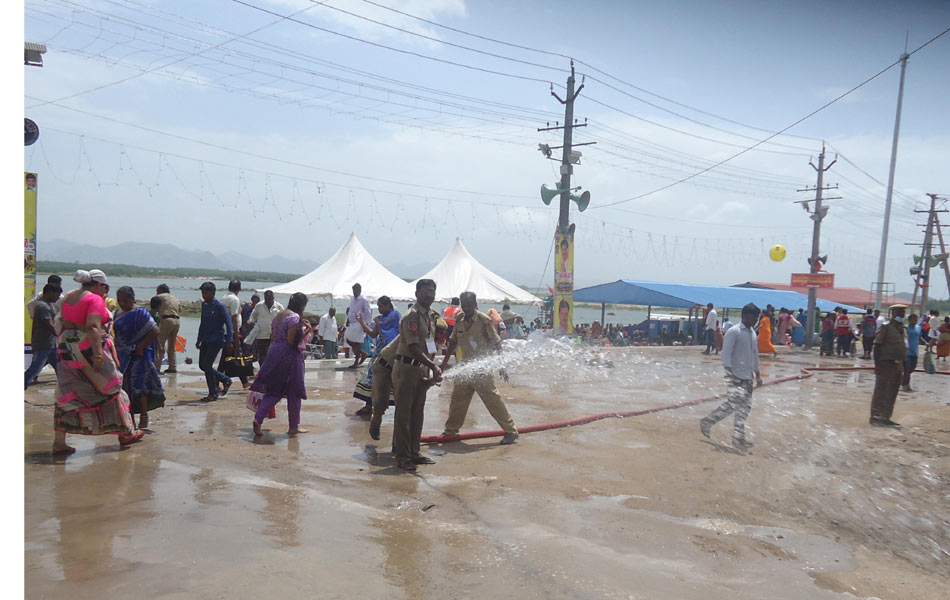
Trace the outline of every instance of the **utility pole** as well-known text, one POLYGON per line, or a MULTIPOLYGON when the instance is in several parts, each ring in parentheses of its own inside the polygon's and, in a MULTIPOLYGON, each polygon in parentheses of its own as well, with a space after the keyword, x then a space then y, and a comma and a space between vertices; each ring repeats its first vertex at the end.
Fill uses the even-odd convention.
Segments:
MULTIPOLYGON (((947 265, 947 258, 938 214, 947 210, 938 210, 936 205, 939 195, 930 193, 930 208, 925 211, 915 209, 915 213, 927 213, 928 217, 924 233, 924 239, 920 256, 915 256, 917 264, 910 271, 916 278, 912 304, 916 304, 918 289, 920 293, 920 303, 921 315, 926 314, 930 287, 930 269, 938 263, 942 264, 948 280, 948 290, 950 290, 950 272, 947 265), (935 257, 933 252, 934 234, 935 229, 940 241, 941 253, 935 257)), ((907 245, 915 246, 919 244, 908 243, 907 245)))
MULTIPOLYGON (((815 208, 810 218, 814 221, 812 247, 809 263, 811 275, 819 272, 821 265, 819 260, 820 234, 821 223, 828 211, 828 207, 822 205, 822 194, 824 190, 838 188, 825 187, 823 183, 823 174, 834 165, 837 158, 828 165, 824 166, 825 154, 824 144, 819 157, 819 163, 817 167, 810 160, 809 164, 817 171, 817 184, 815 190, 816 195, 814 199, 815 208)), ((807 318, 805 336, 805 347, 811 349, 814 344, 814 334, 817 316, 816 308, 817 296, 817 288, 813 285, 809 285, 808 298, 807 318)), ((811 200, 799 201, 807 211, 811 212, 808 204, 811 200)), ((808 187, 800 191, 811 191, 808 187)))
POLYGON ((565 119, 561 165, 560 170, 561 178, 558 189, 562 190, 560 197, 560 203, 558 227, 565 232, 569 226, 570 192, 570 186, 572 171, 571 155, 572 151, 572 135, 574 116, 574 102, 584 86, 583 82, 575 92, 575 75, 573 59, 571 61, 571 73, 567 80, 567 86, 566 99, 561 99, 552 88, 551 93, 565 108, 565 119))
POLYGON ((882 305, 886 258, 890 216, 892 200, 900 126, 903 93, 906 67, 909 56, 906 51, 900 55, 901 66, 899 88, 890 162, 888 184, 887 188, 879 265, 876 285, 875 308, 881 311, 882 305))
POLYGON ((921 211, 915 210, 914 213, 921 213, 926 212, 928 216, 924 234, 924 240, 922 246, 919 264, 917 269, 914 294, 912 300, 912 304, 916 303, 918 290, 920 290, 920 303, 921 315, 926 314, 926 306, 928 298, 929 278, 929 266, 933 237, 932 235, 935 213, 936 194, 929 194, 931 201, 930 208, 926 211, 921 211))
MULTIPOLYGON (((565 115, 560 173, 561 177, 557 190, 551 190, 543 185, 541 191, 542 199, 546 204, 550 202, 555 194, 560 196, 559 215, 554 242, 558 249, 560 260, 555 261, 555 284, 553 298, 553 323, 555 331, 560 334, 572 334, 574 275, 573 259, 574 253, 574 225, 570 223, 570 203, 572 199, 578 202, 579 211, 585 210, 590 199, 590 195, 587 191, 581 196, 571 196, 571 177, 574 164, 579 163, 580 153, 573 150, 574 146, 593 144, 595 142, 587 142, 583 144, 574 144, 572 137, 574 127, 586 126, 586 122, 581 124, 575 123, 574 114, 574 102, 584 87, 583 81, 575 91, 575 72, 573 60, 571 60, 571 72, 567 80, 566 95, 563 100, 553 89, 553 83, 550 92, 565 108, 565 115)), ((539 148, 546 158, 554 160, 551 156, 552 147, 545 144, 539 144, 539 148)), ((539 128, 538 131, 548 131, 562 128, 557 123, 554 127, 539 128)))
MULTIPOLYGON (((948 225, 941 225, 939 221, 939 217, 935 212, 935 230, 938 236, 942 259, 942 265, 946 279, 948 294, 948 298, 950 298, 950 255, 944 242, 942 231, 942 228, 948 225)), ((946 211, 938 211, 942 213, 946 211)))

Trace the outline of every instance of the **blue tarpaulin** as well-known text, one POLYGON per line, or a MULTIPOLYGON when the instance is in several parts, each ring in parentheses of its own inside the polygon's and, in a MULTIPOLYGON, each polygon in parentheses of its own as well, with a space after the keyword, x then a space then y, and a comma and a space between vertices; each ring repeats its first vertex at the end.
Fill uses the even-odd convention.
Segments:
MULTIPOLYGON (((777 309, 784 307, 794 312, 799 308, 807 309, 808 297, 797 292, 778 290, 656 282, 621 279, 615 282, 578 289, 574 293, 574 301, 579 302, 622 304, 676 308, 690 308, 697 305, 703 306, 711 302, 715 307, 726 308, 739 308, 751 302, 763 310, 769 303, 777 309)), ((846 305, 842 305, 819 299, 817 301, 817 309, 823 312, 832 311, 837 305, 851 312, 864 313, 863 309, 846 305)))

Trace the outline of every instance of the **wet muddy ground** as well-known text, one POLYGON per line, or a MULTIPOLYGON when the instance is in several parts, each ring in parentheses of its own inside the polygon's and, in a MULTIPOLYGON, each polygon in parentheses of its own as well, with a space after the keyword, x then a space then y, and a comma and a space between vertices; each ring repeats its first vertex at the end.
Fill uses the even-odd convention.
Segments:
MULTIPOLYGON (((390 454, 392 410, 385 417, 379 443, 368 437, 368 422, 351 415, 362 404, 351 397, 357 374, 309 361, 302 424, 312 432, 288 439, 286 405, 278 405, 278 419, 265 422, 266 436, 256 441, 240 390, 210 404, 198 403, 205 383, 193 365, 166 379, 167 407, 153 412, 150 433, 142 443, 120 450, 114 436, 68 438, 79 451, 65 459, 51 459, 53 375, 48 369, 25 396, 25 582, 27 598, 252 598, 303 595, 319 598, 653 598, 690 599, 828 598, 943 599, 950 588, 950 376, 914 374, 914 394, 900 393, 894 418, 905 426, 900 431, 871 428, 867 422, 873 372, 836 372, 756 390, 748 426, 755 447, 744 457, 728 448, 731 419, 714 427, 712 441, 699 435, 698 421, 716 402, 626 419, 609 419, 577 427, 522 435, 516 445, 499 446, 497 437, 423 447, 437 463, 410 475, 395 468, 390 454)), ((693 348, 574 350, 567 357, 528 348, 503 358, 512 380, 498 385, 518 426, 669 403, 723 392, 720 361, 693 348)), ((765 379, 797 374, 801 366, 816 364, 817 354, 790 351, 762 361, 765 379)), ((448 381, 428 393, 424 436, 441 433, 453 384, 448 381)), ((463 431, 498 428, 479 401, 474 399, 463 431)), ((823 365, 845 366, 865 361, 826 358, 823 365)))

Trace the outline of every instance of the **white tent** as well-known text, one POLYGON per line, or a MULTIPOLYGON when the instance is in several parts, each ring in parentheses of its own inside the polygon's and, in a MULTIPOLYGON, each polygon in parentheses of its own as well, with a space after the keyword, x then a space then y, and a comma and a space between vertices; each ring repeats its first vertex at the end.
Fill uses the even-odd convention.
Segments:
POLYGON ((327 261, 311 272, 291 282, 268 288, 276 294, 289 294, 301 292, 311 296, 332 296, 336 298, 352 297, 352 284, 361 283, 362 295, 373 301, 384 294, 395 300, 415 300, 415 287, 392 273, 384 267, 366 250, 352 232, 345 244, 327 261))
POLYGON ((475 293, 479 301, 492 302, 502 302, 507 300, 513 303, 526 304, 541 302, 539 298, 525 291, 492 272, 481 264, 470 254, 458 237, 453 246, 440 263, 419 279, 427 278, 434 280, 437 286, 437 301, 448 302, 452 297, 456 297, 465 291, 471 291, 475 293))

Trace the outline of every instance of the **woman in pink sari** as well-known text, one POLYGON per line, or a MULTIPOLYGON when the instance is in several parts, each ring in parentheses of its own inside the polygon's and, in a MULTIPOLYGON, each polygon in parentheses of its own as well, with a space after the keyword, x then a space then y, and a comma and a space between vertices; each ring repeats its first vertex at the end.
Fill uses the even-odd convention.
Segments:
POLYGON ((59 367, 57 371, 58 385, 54 421, 55 436, 52 450, 53 454, 66 455, 73 453, 76 449, 66 444, 66 433, 90 435, 117 434, 120 445, 124 446, 141 440, 145 433, 135 428, 129 408, 129 399, 122 387, 122 377, 118 367, 118 360, 107 326, 111 318, 103 297, 107 288, 105 273, 98 270, 87 271, 79 270, 73 278, 83 286, 65 296, 62 312, 63 327, 58 339, 59 367))
POLYGON ((786 335, 789 329, 791 315, 787 309, 783 307, 780 310, 778 321, 777 335, 776 344, 785 345, 789 342, 786 335))

